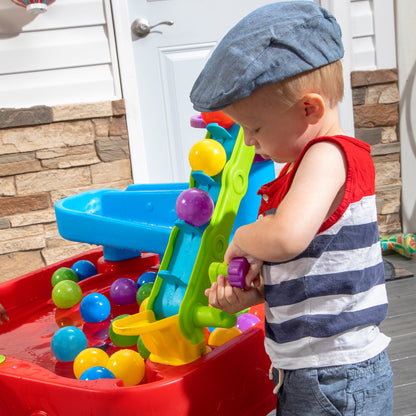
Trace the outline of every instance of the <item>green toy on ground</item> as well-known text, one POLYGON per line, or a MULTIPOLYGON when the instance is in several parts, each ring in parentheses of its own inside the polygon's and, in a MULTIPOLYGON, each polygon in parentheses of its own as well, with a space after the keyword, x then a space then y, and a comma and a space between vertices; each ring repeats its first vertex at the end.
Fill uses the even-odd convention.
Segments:
POLYGON ((387 251, 391 250, 407 258, 412 258, 415 256, 416 248, 416 236, 410 233, 400 234, 396 234, 380 238, 380 240, 382 251, 387 251))

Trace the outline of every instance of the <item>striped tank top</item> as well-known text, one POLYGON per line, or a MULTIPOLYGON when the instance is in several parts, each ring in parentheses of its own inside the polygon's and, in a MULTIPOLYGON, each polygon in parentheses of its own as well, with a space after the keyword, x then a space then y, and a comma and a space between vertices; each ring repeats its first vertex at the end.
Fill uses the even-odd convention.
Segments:
POLYGON ((258 216, 273 214, 289 189, 304 154, 308 148, 318 141, 329 141, 337 143, 345 153, 347 168, 344 198, 332 216, 323 223, 319 231, 306 250, 290 261, 275 263, 264 263, 262 272, 265 286, 265 333, 265 347, 275 368, 290 369, 330 366, 357 363, 373 357, 385 349, 391 340, 381 333, 378 326, 386 316, 388 304, 384 278, 384 269, 379 239, 375 194, 375 173, 369 145, 354 138, 343 136, 317 138, 310 142, 291 169, 286 164, 277 179, 261 187, 259 194, 263 196, 258 216))

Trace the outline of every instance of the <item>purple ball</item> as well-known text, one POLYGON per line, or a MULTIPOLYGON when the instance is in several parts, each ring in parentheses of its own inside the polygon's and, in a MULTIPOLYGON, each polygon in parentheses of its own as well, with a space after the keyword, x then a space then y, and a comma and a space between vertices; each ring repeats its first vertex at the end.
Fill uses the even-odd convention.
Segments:
POLYGON ((137 285, 132 279, 126 278, 119 278, 111 284, 110 293, 110 297, 113 302, 118 305, 128 305, 136 302, 136 293, 138 289, 137 285))
POLYGON ((201 226, 205 224, 210 220, 214 210, 214 203, 210 195, 205 191, 198 188, 191 188, 182 192, 177 199, 176 204, 176 211, 178 218, 195 227, 201 226))
POLYGON ((237 316, 237 322, 235 326, 243 332, 247 330, 258 323, 260 320, 258 317, 252 314, 248 313, 244 313, 237 316))

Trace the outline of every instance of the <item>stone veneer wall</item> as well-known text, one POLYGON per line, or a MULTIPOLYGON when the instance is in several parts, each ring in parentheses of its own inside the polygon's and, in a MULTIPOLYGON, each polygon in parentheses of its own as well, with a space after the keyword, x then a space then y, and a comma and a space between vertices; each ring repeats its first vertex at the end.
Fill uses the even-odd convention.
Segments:
POLYGON ((399 105, 398 72, 396 68, 387 70, 365 71, 356 71, 351 74, 353 97, 355 129, 356 137, 365 141, 372 146, 372 154, 376 172, 376 191, 380 235, 388 235, 401 232, 401 180, 400 157, 400 145, 398 128, 399 118, 399 105))
POLYGON ((32 271, 89 249, 90 245, 68 241, 60 237, 55 219, 54 205, 59 199, 91 189, 106 188, 124 189, 132 183, 132 178, 124 100, 85 104, 57 106, 51 107, 41 106, 24 109, 0 109, 0 282, 32 271))
MULTIPOLYGON (((120 101, 51 107, 41 106, 28 109, 0 109, 0 281, 10 279, 86 250, 90 245, 67 241, 60 237, 55 220, 54 203, 62 198, 91 189, 106 188, 124 189, 132 183, 124 102, 120 101)), ((393 234, 401 231, 400 208, 401 183, 400 168, 400 145, 397 131, 399 94, 397 84, 397 69, 388 70, 352 72, 352 82, 356 136, 372 145, 372 152, 376 170, 376 191, 381 235, 393 234)))

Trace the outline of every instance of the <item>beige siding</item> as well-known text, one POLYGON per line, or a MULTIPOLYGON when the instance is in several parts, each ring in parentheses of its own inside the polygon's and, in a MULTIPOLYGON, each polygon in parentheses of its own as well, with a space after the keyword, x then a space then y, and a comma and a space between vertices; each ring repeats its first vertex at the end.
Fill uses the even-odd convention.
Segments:
POLYGON ((393 0, 351 0, 350 8, 351 24, 352 48, 352 70, 372 70, 393 68, 397 66, 396 60, 395 43, 394 10, 393 0))
POLYGON ((44 14, 32 15, 9 0, 0 0, 0 108, 19 108, 37 105, 52 105, 82 102, 90 102, 121 98, 114 38, 111 19, 107 18, 110 8, 110 0, 60 0, 52 4, 44 14))

